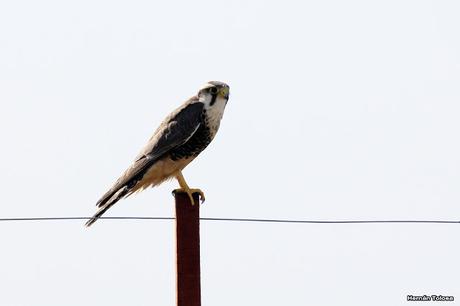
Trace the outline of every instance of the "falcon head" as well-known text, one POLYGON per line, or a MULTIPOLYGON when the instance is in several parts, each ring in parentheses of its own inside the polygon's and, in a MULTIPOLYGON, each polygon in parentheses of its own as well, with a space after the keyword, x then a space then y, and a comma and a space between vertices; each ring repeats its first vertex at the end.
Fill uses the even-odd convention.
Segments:
POLYGON ((223 103, 225 105, 229 98, 229 86, 225 83, 217 81, 211 81, 207 83, 199 90, 198 95, 199 100, 204 103, 207 108, 211 107, 217 104, 219 105, 223 103))

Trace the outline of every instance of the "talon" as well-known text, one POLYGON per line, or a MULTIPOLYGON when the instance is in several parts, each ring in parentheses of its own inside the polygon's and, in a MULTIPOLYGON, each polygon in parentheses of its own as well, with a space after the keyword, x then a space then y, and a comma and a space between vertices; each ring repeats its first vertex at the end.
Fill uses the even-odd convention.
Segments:
POLYGON ((173 196, 175 196, 177 192, 178 193, 186 193, 188 196, 192 205, 195 205, 195 201, 193 197, 194 192, 199 194, 199 201, 197 204, 203 203, 204 203, 205 199, 204 193, 199 189, 188 189, 180 188, 172 191, 173 196))
POLYGON ((194 193, 198 193, 199 197, 198 204, 200 204, 200 199, 202 204, 203 202, 204 204, 205 198, 204 193, 199 189, 191 189, 186 182, 181 172, 182 171, 178 171, 176 175, 176 179, 177 179, 181 188, 173 191, 174 195, 177 192, 186 192, 193 206, 195 203, 193 196, 194 193))
POLYGON ((196 193, 200 194, 199 195, 199 200, 201 203, 201 204, 205 202, 205 196, 203 191, 199 189, 190 189, 191 194, 196 193))
POLYGON ((192 194, 191 190, 188 190, 187 192, 188 198, 189 196, 190 202, 192 203, 192 207, 195 203, 195 201, 193 197, 193 192, 192 194))

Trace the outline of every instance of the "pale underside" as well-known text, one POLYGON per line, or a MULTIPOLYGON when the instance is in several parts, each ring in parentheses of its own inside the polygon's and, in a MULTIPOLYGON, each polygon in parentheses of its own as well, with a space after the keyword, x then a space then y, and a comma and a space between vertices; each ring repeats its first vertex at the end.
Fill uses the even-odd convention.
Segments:
POLYGON ((149 187, 153 187, 158 185, 169 179, 175 178, 181 170, 185 168, 195 157, 191 157, 175 161, 171 160, 168 156, 154 163, 139 182, 136 185, 131 192, 133 193, 141 191, 149 187))
POLYGON ((228 85, 211 81, 207 87, 209 91, 200 91, 198 95, 191 98, 167 117, 156 131, 134 162, 105 194, 101 198, 97 203, 99 209, 96 213, 85 225, 90 226, 112 206, 121 199, 150 187, 157 186, 167 180, 176 178, 181 188, 174 192, 186 192, 192 204, 194 203, 193 194, 198 192, 202 201, 204 201, 204 195, 201 190, 189 188, 181 172, 213 139, 218 129, 228 98, 228 85))

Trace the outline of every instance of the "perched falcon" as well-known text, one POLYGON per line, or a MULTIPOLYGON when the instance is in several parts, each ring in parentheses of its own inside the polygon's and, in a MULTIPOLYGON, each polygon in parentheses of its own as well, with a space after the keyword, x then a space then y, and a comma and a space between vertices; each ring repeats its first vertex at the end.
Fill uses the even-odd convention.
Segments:
POLYGON ((85 225, 90 226, 112 206, 121 199, 151 186, 156 186, 169 179, 175 177, 178 181, 181 188, 176 190, 187 193, 192 203, 194 203, 192 194, 198 192, 203 202, 205 198, 202 191, 198 189, 191 189, 187 184, 181 171, 205 149, 217 133, 229 96, 229 86, 223 82, 212 81, 205 84, 196 95, 192 97, 168 116, 161 124, 132 164, 106 193, 102 197, 97 203, 98 211, 85 225))

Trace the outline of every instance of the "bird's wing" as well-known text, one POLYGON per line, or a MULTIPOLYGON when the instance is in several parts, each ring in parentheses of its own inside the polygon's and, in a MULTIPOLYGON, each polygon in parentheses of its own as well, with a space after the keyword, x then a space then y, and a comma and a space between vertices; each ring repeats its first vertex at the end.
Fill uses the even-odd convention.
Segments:
POLYGON ((186 105, 178 109, 169 116, 150 140, 137 159, 141 159, 145 157, 148 157, 156 160, 172 149, 183 144, 189 140, 198 129, 202 121, 202 115, 204 104, 200 102, 186 104, 186 105))
POLYGON ((97 202, 97 206, 100 207, 107 205, 112 202, 110 206, 127 194, 142 178, 149 168, 172 149, 183 144, 190 139, 199 127, 201 123, 201 115, 204 107, 203 103, 195 101, 189 101, 182 107, 173 112, 163 123, 134 162, 115 183, 111 189, 97 202))

